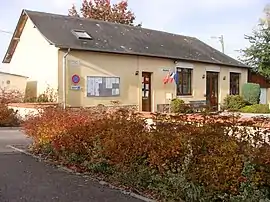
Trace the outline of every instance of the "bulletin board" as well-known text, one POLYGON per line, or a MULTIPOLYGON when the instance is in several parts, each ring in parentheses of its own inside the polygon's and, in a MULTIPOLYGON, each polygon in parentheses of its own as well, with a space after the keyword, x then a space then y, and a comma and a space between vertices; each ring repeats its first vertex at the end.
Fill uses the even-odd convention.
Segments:
POLYGON ((87 97, 113 97, 120 96, 120 77, 107 77, 91 76, 87 76, 87 97))

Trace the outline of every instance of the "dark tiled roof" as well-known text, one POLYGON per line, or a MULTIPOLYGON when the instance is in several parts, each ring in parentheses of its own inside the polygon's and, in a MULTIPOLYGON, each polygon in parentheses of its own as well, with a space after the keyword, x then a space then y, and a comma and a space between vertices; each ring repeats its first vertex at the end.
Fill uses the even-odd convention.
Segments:
POLYGON ((196 38, 158 31, 137 27, 133 27, 125 25, 89 19, 79 18, 33 11, 26 10, 25 12, 33 22, 37 28, 49 42, 60 48, 68 48, 81 50, 98 51, 105 52, 151 56, 166 58, 188 60, 217 64, 241 67, 247 67, 247 66, 232 58, 209 46, 196 38), (75 29, 87 31, 93 38, 93 40, 83 41, 76 38, 71 31, 75 29))

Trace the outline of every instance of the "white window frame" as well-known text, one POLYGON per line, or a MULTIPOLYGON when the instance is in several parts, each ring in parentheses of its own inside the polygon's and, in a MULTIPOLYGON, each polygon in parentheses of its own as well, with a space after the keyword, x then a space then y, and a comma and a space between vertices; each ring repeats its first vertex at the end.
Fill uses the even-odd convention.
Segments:
POLYGON ((92 37, 84 30, 72 30, 72 33, 79 39, 93 40, 92 39, 92 37))

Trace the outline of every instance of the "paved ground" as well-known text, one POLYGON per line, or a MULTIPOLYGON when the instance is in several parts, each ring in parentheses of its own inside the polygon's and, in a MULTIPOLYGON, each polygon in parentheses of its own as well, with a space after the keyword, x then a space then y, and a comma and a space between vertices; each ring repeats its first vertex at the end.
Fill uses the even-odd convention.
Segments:
POLYGON ((16 152, 11 149, 6 147, 6 145, 26 145, 30 142, 22 133, 17 130, 0 130, 0 202, 78 202, 138 202, 142 201, 123 194, 116 190, 112 190, 88 179, 61 171, 53 167, 37 161, 37 160, 29 156, 16 152))

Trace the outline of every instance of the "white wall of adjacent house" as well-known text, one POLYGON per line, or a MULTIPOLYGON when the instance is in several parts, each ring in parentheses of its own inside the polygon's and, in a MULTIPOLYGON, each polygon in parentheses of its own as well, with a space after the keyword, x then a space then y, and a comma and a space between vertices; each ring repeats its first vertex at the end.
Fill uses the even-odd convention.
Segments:
POLYGON ((18 75, 5 74, 7 73, 0 72, 0 88, 1 92, 6 90, 9 91, 9 90, 14 91, 18 91, 23 94, 24 92, 25 94, 26 85, 27 81, 27 77, 23 77, 18 75))
POLYGON ((30 93, 37 96, 42 93, 46 90, 48 86, 56 91, 57 91, 58 87, 58 50, 55 46, 50 44, 42 35, 39 31, 34 25, 32 21, 28 18, 24 28, 21 35, 19 42, 14 53, 10 63, 10 72, 13 73, 23 75, 29 77, 27 84, 27 91, 36 91, 30 93))
POLYGON ((260 100, 260 104, 267 104, 267 88, 261 88, 260 100))

